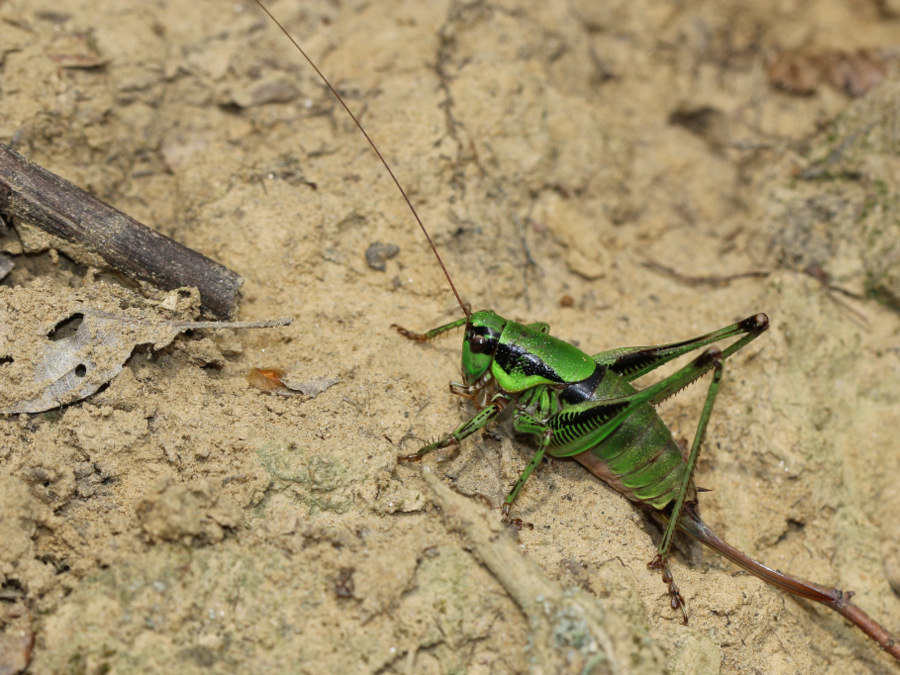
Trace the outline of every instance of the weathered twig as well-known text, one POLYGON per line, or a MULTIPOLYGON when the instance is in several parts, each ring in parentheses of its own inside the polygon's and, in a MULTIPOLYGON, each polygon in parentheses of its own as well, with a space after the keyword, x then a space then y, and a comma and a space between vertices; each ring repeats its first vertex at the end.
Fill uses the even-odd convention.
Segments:
POLYGON ((531 632, 529 643, 530 656, 537 672, 625 673, 660 672, 664 665, 659 646, 639 626, 631 626, 621 617, 606 613, 598 603, 585 594, 565 592, 541 572, 532 561, 522 555, 516 542, 507 536, 501 521, 474 500, 460 495, 447 486, 427 467, 423 467, 422 475, 449 526, 463 535, 470 550, 503 587, 528 619, 531 632), (629 639, 615 644, 608 632, 614 628, 620 640, 626 631, 631 633, 629 639))
POLYGON ((0 144, 0 212, 19 218, 67 242, 73 243, 100 257, 112 268, 135 280, 147 282, 166 291, 182 287, 195 287, 200 291, 202 307, 217 317, 228 318, 234 314, 238 288, 244 283, 238 274, 183 245, 154 231, 69 182, 26 159, 5 145, 0 144))

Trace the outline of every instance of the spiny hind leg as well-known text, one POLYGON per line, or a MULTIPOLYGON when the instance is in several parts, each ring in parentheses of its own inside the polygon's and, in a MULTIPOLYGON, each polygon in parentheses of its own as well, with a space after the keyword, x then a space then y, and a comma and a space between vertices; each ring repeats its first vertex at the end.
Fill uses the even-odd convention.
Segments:
POLYGON ((702 410, 690 452, 687 457, 684 476, 675 499, 670 508, 668 516, 668 522, 656 556, 648 565, 651 569, 662 570, 663 581, 667 584, 672 608, 682 610, 684 624, 688 622, 686 604, 675 583, 668 564, 669 555, 674 534, 678 528, 685 502, 691 490, 693 483, 692 478, 696 463, 718 392, 723 374, 723 355, 717 348, 713 347, 706 352, 713 361, 713 374, 704 406, 702 410))
POLYGON ((653 560, 648 564, 648 568, 654 570, 661 570, 663 581, 667 584, 671 608, 675 610, 681 609, 683 617, 683 624, 687 625, 688 619, 687 604, 674 581, 674 578, 669 568, 668 559, 665 559, 658 553, 653 560))
POLYGON ((597 354, 592 357, 597 364, 607 366, 630 382, 647 373, 678 357, 721 340, 732 338, 739 338, 722 350, 722 360, 725 360, 751 342, 768 329, 770 321, 765 314, 759 313, 726 327, 702 336, 679 342, 656 346, 623 348, 611 350, 597 354))

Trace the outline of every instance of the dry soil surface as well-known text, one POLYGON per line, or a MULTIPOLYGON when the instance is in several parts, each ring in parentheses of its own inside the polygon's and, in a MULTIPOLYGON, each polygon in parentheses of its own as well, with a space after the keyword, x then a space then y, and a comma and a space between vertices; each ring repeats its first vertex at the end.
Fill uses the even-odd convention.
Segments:
MULTIPOLYGON (((474 673, 561 672, 889 673, 897 665, 837 614, 780 593, 711 552, 682 541, 672 567, 691 614, 687 627, 670 607, 660 575, 647 569, 660 534, 653 521, 572 461, 540 465, 512 513, 532 526, 517 531, 501 526, 498 506, 534 451, 501 427, 414 466, 395 459, 459 425, 473 410, 446 387, 459 373, 459 332, 427 345, 404 341, 389 325, 426 330, 461 316, 440 270, 389 178, 329 92, 258 8, 246 1, 0 0, 0 140, 156 229, 234 269, 244 277, 241 320, 296 316, 291 327, 252 332, 195 331, 159 350, 139 345, 117 378, 97 394, 58 410, 0 418, 0 673, 46 673, 211 672, 474 673), (247 382, 250 368, 283 367, 296 381, 340 380, 316 397, 268 394, 247 382), (382 271, 369 266, 364 253, 375 242, 400 247, 382 271)), ((729 361, 696 476, 704 518, 726 539, 771 566, 856 592, 855 601, 895 632, 900 630, 900 376, 897 226, 900 5, 892 0, 631 1, 343 2, 278 0, 271 7, 333 81, 388 157, 427 225, 464 300, 517 321, 547 321, 553 333, 589 352, 685 339, 765 310, 770 331, 729 361)), ((18 265, 0 286, 3 307, 31 307, 29 323, 7 311, 6 334, 42 336, 65 317, 56 299, 74 294, 102 305, 120 297, 111 276, 73 264, 64 252, 24 253, 19 231, 9 229, 1 243, 18 265)), ((701 383, 659 407, 677 439, 692 439, 706 387, 701 383)), ((172 305, 159 296, 146 311, 171 319, 172 305)))

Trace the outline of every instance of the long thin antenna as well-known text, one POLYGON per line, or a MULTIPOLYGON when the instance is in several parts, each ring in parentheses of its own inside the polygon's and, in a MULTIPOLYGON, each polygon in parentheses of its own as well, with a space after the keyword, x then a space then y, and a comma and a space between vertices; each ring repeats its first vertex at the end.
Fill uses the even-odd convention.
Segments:
POLYGON ((260 0, 255 0, 256 4, 262 9, 302 55, 343 107, 367 141, 387 171, 399 191, 402 195, 432 250, 446 278, 459 305, 467 318, 471 315, 467 305, 463 303, 457 290, 433 241, 406 192, 376 145, 357 118, 334 87, 317 66, 288 31, 260 0))

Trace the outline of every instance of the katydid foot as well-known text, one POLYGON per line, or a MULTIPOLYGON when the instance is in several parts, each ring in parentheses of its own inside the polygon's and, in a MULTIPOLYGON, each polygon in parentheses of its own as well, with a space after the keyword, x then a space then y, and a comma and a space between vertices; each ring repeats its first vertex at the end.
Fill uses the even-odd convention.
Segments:
POLYGON ((671 599, 670 603, 673 610, 681 609, 683 617, 683 624, 687 626, 688 622, 687 604, 674 581, 674 578, 669 568, 668 559, 658 553, 651 562, 647 565, 650 570, 662 570, 662 579, 667 585, 668 589, 668 593, 671 599))

